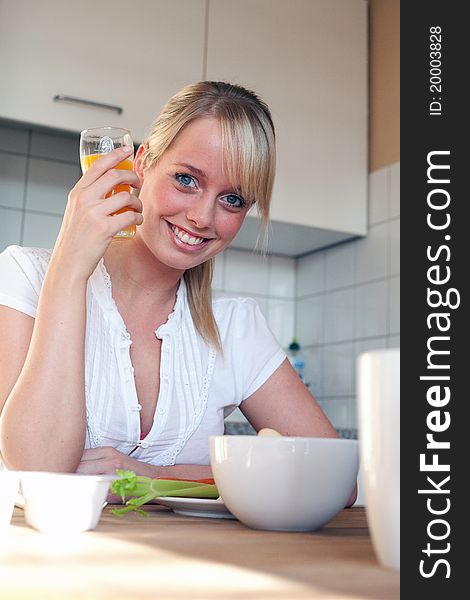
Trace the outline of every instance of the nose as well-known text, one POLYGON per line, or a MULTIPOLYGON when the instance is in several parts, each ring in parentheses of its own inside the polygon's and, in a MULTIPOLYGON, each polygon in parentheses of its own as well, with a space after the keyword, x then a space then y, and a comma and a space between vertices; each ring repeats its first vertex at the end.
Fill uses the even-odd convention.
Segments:
POLYGON ((196 199, 193 197, 186 211, 186 217, 188 221, 194 224, 194 226, 201 230, 211 228, 213 221, 214 202, 212 200, 208 195, 202 195, 196 199))

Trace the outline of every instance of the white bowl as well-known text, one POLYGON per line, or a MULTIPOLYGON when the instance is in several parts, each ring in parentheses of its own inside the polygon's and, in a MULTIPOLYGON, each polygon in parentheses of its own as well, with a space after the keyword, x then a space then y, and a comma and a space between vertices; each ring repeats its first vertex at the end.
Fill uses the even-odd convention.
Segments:
POLYGON ((17 495, 19 484, 19 476, 18 472, 14 471, 3 470, 0 465, 0 532, 6 529, 10 524, 17 495))
POLYGON ((211 464, 214 478, 220 494, 227 507, 240 521, 251 528, 283 531, 312 531, 320 528, 344 508, 356 482, 358 467, 358 442, 354 440, 296 437, 227 436, 211 436, 210 441, 211 464))
POLYGON ((104 506, 111 482, 118 477, 114 475, 86 475, 44 472, 21 472, 20 477, 21 490, 24 500, 25 519, 28 525, 45 533, 62 534, 70 534, 94 529, 97 525, 104 506))

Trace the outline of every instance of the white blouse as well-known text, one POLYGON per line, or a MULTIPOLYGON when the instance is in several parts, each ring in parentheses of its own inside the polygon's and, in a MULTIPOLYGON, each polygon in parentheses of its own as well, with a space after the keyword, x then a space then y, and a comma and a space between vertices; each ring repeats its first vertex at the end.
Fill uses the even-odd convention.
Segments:
MULTIPOLYGON (((208 436, 223 434, 224 419, 263 384, 287 357, 272 333, 256 302, 250 298, 234 298, 214 297, 213 310, 222 342, 223 356, 208 345, 196 331, 189 309, 185 281, 181 280, 174 309, 167 321, 155 331, 156 337, 162 340, 160 371, 160 390, 153 424, 147 436, 141 440, 139 413, 141 409, 137 395, 129 349, 132 341, 112 296, 111 281, 102 259, 87 283, 87 319, 85 349, 85 381, 87 420, 86 447, 112 446, 122 453, 131 454, 136 459, 156 465, 191 464, 209 464, 208 436)), ((51 250, 10 246, 0 256, 0 303, 35 317, 40 292, 51 254, 51 250)))

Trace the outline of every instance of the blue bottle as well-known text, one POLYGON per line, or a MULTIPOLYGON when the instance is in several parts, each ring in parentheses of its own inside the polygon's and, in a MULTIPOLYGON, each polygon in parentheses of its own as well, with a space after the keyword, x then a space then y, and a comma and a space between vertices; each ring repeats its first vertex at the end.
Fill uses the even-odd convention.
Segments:
POLYGON ((287 354, 290 362, 302 381, 304 381, 305 360, 302 354, 300 345, 294 336, 290 345, 289 345, 287 354))

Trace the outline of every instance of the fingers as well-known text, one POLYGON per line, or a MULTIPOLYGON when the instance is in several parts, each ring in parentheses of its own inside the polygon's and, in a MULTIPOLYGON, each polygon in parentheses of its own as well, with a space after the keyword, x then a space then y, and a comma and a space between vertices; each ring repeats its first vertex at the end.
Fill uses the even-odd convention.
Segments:
POLYGON ((75 473, 81 474, 92 475, 111 474, 115 474, 116 470, 113 465, 108 464, 103 460, 95 460, 93 461, 89 460, 80 463, 75 473))
POLYGON ((82 189, 89 191, 93 190, 93 196, 100 198, 104 198, 115 189, 119 192, 119 188, 127 185, 137 189, 140 188, 140 181, 137 175, 132 170, 118 169, 114 168, 114 169, 109 170, 98 179, 88 186, 82 189))
POLYGON ((127 207, 138 213, 142 213, 142 203, 138 197, 127 192, 120 192, 107 199, 101 200, 97 208, 100 214, 105 215, 113 215, 122 209, 127 207))
POLYGON ((133 154, 133 148, 129 145, 124 147, 118 148, 109 153, 101 155, 99 159, 95 160, 83 175, 81 181, 83 186, 89 186, 105 173, 116 166, 125 159, 130 159, 133 154))
POLYGON ((98 447, 84 450, 81 461, 78 466, 76 472, 82 474, 94 475, 105 474, 114 474, 119 467, 122 455, 112 447, 98 447))
POLYGON ((140 180, 136 173, 132 170, 132 147, 123 147, 102 155, 96 160, 95 160, 77 183, 75 187, 77 191, 92 189, 94 196, 103 198, 115 188, 126 184, 137 189, 141 188, 140 180))
POLYGON ((142 215, 133 211, 126 211, 120 214, 112 215, 110 218, 110 233, 111 237, 115 236, 118 232, 129 227, 133 225, 137 226, 142 224, 143 220, 142 215))

